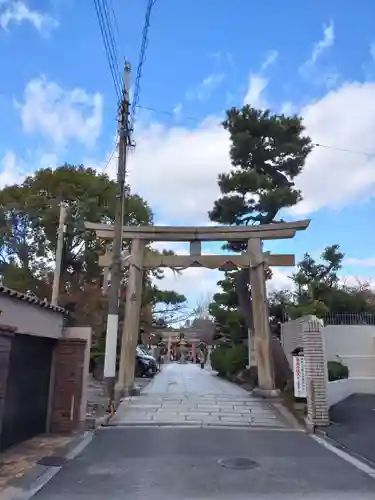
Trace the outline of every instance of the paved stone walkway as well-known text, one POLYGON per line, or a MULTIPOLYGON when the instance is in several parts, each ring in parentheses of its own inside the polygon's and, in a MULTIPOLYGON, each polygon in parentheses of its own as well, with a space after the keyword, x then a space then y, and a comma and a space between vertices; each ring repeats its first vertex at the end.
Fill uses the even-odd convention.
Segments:
POLYGON ((211 372, 206 370, 201 370, 199 366, 190 364, 183 365, 177 364, 164 365, 162 370, 147 387, 140 396, 126 399, 119 407, 115 417, 111 423, 116 426, 127 425, 172 425, 236 427, 256 427, 282 429, 291 428, 271 403, 252 397, 251 394, 236 385, 221 379, 211 372))

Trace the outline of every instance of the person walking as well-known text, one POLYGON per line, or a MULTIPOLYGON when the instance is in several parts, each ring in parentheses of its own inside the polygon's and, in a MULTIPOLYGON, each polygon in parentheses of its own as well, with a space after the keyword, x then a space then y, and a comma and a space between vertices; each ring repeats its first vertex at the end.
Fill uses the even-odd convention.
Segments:
POLYGON ((205 363, 205 356, 203 351, 201 349, 199 352, 199 360, 201 369, 204 369, 205 363))

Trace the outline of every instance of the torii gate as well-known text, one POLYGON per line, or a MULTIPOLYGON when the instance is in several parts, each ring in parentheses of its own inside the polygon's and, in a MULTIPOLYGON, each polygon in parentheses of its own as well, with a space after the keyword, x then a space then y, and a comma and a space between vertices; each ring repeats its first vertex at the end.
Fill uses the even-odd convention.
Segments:
MULTIPOLYGON (((128 283, 126 295, 125 315, 122 336, 120 364, 116 389, 116 395, 128 395, 132 391, 134 383, 135 353, 138 337, 141 301, 143 270, 161 267, 176 268, 185 268, 197 266, 212 269, 232 269, 240 267, 249 267, 254 323, 254 344, 258 370, 258 385, 264 394, 272 393, 275 388, 274 371, 271 352, 271 342, 264 271, 266 266, 295 266, 295 258, 293 254, 274 254, 262 251, 262 240, 269 240, 293 238, 296 232, 307 228, 311 220, 300 220, 302 221, 274 223, 256 226, 221 226, 187 227, 165 226, 124 226, 122 236, 124 240, 131 240, 131 252, 124 262, 129 268, 128 283), (240 255, 201 255, 201 241, 248 241, 248 251, 240 255), (182 255, 164 256, 145 251, 145 244, 153 241, 170 242, 190 242, 190 255, 182 255)), ((85 222, 85 228, 94 231, 98 237, 105 240, 113 240, 114 229, 112 225, 85 222)), ((111 260, 110 253, 100 257, 99 265, 109 267, 111 260)))

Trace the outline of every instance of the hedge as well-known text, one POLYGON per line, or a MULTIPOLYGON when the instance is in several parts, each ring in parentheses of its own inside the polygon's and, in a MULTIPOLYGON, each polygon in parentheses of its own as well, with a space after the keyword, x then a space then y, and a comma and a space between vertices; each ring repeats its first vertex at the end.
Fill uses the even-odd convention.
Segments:
POLYGON ((328 380, 330 381, 334 381, 343 379, 347 379, 349 376, 349 371, 347 366, 346 366, 342 363, 338 361, 328 361, 328 380))
POLYGON ((234 345, 230 347, 221 346, 213 350, 211 354, 211 365, 214 370, 218 372, 219 376, 226 377, 231 377, 236 375, 246 368, 248 361, 248 348, 244 345, 234 345))

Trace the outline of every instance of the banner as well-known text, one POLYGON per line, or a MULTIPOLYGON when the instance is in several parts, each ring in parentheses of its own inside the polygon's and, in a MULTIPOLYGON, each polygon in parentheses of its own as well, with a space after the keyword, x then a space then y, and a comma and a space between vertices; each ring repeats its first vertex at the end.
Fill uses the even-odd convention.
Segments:
POLYGON ((306 398, 307 396, 306 371, 305 373, 305 360, 304 356, 294 356, 293 359, 294 386, 294 396, 297 398, 306 398))

